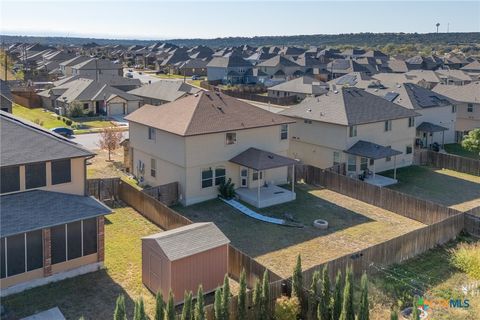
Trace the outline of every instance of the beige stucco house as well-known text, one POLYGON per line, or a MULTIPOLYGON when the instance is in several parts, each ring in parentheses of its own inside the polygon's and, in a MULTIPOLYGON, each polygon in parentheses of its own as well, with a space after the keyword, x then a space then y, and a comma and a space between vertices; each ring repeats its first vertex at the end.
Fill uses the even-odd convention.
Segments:
MULTIPOLYGON (((375 177, 375 172, 411 165, 413 160, 413 151, 415 136, 415 117, 420 115, 412 110, 407 109, 358 88, 344 88, 337 91, 330 91, 325 95, 317 97, 307 98, 301 103, 281 112, 281 114, 296 118, 296 123, 291 126, 289 156, 298 159, 304 163, 323 168, 328 168, 341 163, 346 163, 347 174, 353 177, 363 173, 367 170, 373 173, 371 178, 375 177)), ((379 181, 378 185, 382 185, 385 181, 379 181)))
POLYGON ((268 190, 260 188, 287 183, 287 167, 281 160, 286 156, 289 146, 288 132, 291 119, 280 115, 274 114, 223 94, 210 92, 200 92, 197 94, 181 98, 173 102, 158 106, 146 105, 126 117, 129 122, 132 172, 143 185, 157 186, 173 182, 179 182, 180 203, 189 205, 217 197, 218 193, 217 188, 224 181, 230 178, 237 188, 258 190, 259 193, 268 190), (256 149, 247 155, 248 160, 256 159, 257 163, 243 166, 231 160, 252 148, 256 149), (267 168, 260 166, 268 162, 267 168))

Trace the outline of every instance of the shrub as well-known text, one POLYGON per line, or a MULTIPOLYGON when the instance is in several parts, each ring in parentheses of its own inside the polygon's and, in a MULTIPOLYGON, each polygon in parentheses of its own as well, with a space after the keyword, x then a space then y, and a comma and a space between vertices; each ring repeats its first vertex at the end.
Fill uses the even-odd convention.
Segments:
POLYGON ((235 188, 234 190, 235 185, 232 181, 230 177, 226 182, 222 183, 218 188, 218 190, 221 196, 222 197, 228 200, 232 199, 235 195, 235 188))
POLYGON ((61 117, 59 116, 57 116, 57 120, 61 120, 61 117))
POLYGON ((66 125, 71 126, 72 124, 72 120, 68 119, 65 121, 65 123, 66 125))
POLYGON ((284 295, 276 300, 275 309, 275 320, 289 320, 296 319, 300 313, 300 303, 297 297, 293 297, 289 298, 284 295))
POLYGON ((165 315, 164 306, 163 296, 161 292, 162 291, 158 291, 156 295, 156 299, 155 314, 154 320, 164 320, 164 313, 165 315))
POLYGON ((466 243, 459 244, 455 249, 451 250, 452 258, 451 257, 452 262, 456 267, 464 272, 471 277, 475 279, 480 279, 480 242, 470 244, 466 243))
POLYGON ((126 313, 125 300, 123 295, 119 295, 116 301, 116 304, 114 312, 114 320, 126 320, 126 313))
POLYGON ((73 101, 68 108, 67 113, 69 117, 74 117, 72 118, 79 117, 83 117, 84 115, 84 113, 82 105, 79 102, 73 101))
POLYGON ((246 302, 247 304, 246 298, 247 300, 246 292, 247 288, 246 279, 246 274, 244 269, 243 269, 240 275, 240 279, 238 299, 238 320, 246 320, 247 318, 247 307, 246 302))

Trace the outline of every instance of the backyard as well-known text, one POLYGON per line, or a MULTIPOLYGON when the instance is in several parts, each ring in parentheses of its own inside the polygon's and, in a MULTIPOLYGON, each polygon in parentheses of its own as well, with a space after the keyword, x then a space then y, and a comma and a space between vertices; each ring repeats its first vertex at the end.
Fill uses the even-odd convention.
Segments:
POLYGON ((462 144, 455 143, 453 144, 446 144, 444 147, 446 152, 452 154, 464 157, 480 160, 480 155, 468 150, 467 150, 460 145, 462 144))
MULTIPOLYGON (((462 173, 446 169, 441 169, 425 166, 411 166, 397 169, 397 175, 398 183, 387 187, 413 196, 438 203, 462 211, 466 211, 476 207, 480 206, 480 177, 462 173)), ((388 171, 379 174, 387 176, 393 177, 393 171, 388 171)))
POLYGON ((221 201, 217 199, 187 207, 176 206, 175 209, 194 221, 213 221, 227 236, 235 247, 253 257, 279 275, 285 277, 290 276, 298 254, 302 254, 302 264, 304 268, 309 268, 324 262, 400 235, 425 226, 418 222, 331 191, 303 184, 296 187, 297 200, 291 202, 262 209, 256 211, 265 215, 284 219, 284 214, 288 213, 303 224, 305 228, 286 227, 258 221, 244 215, 221 201), (326 230, 320 230, 313 227, 312 221, 319 218, 327 220, 330 227, 326 230))
POLYGON ((36 288, 2 299, 2 304, 15 313, 19 318, 41 311, 58 306, 67 319, 77 319, 83 315, 86 319, 112 319, 116 299, 119 294, 124 294, 130 319, 133 315, 133 300, 143 296, 148 315, 153 313, 155 303, 153 294, 144 287, 141 280, 141 237, 159 232, 161 230, 130 207, 115 208, 115 213, 107 216, 105 222, 105 269, 103 270, 69 279, 36 288))

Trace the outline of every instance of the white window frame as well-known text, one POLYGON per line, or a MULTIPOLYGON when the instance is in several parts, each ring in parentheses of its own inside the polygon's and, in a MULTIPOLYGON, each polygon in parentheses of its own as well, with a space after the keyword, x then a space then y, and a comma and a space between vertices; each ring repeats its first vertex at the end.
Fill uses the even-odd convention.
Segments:
POLYGON ((152 127, 148 127, 148 140, 155 141, 156 141, 156 129, 152 127))
POLYGON ((236 144, 237 143, 236 132, 227 132, 225 136, 225 144, 228 145, 236 144), (230 135, 230 139, 229 137, 230 135))
POLYGON ((348 155, 347 160, 347 171, 350 172, 356 172, 357 170, 357 157, 354 155, 348 155), (351 165, 352 167, 353 165, 355 169, 354 170, 350 170, 351 165), (354 159, 354 164, 351 164, 351 159, 354 159))
POLYGON ((348 127, 349 133, 349 137, 356 137, 357 135, 357 126, 355 125, 350 126, 348 127))
POLYGON ((360 170, 368 170, 368 162, 369 164, 368 158, 364 157, 360 157, 360 170), (364 168, 361 167, 364 166, 364 168))
POLYGON ((263 180, 263 171, 252 170, 252 181, 256 181, 261 180, 259 181, 263 180))
POLYGON ((214 172, 212 168, 201 169, 201 188, 204 189, 210 188, 214 186, 214 172), (211 177, 209 178, 203 178, 203 172, 205 172, 206 171, 211 171, 212 173, 211 177), (203 183, 205 181, 209 181, 207 180, 211 180, 211 185, 209 186, 205 186, 204 188, 203 183))
POLYGON ((150 167, 150 176, 155 178, 156 176, 156 159, 154 158, 149 159, 151 160, 150 165, 151 169, 150 167))
POLYGON ((282 124, 280 127, 280 140, 288 140, 288 124, 282 124))
POLYGON ((341 164, 340 163, 340 152, 338 151, 334 151, 333 154, 333 165, 341 164))
POLYGON ((224 181, 226 181, 226 167, 222 166, 217 166, 214 171, 213 174, 214 181, 214 185, 217 186, 221 184, 219 183, 217 183, 217 178, 224 178, 224 181), (223 169, 225 173, 222 175, 217 176, 217 169, 223 169))
POLYGON ((410 127, 414 127, 415 125, 415 117, 409 117, 408 120, 408 125, 409 129, 410 127))
POLYGON ((456 113, 457 111, 457 106, 456 105, 452 105, 452 113, 456 113))
POLYGON ((467 106, 467 112, 469 113, 473 113, 473 111, 474 107, 472 103, 468 103, 467 106))
POLYGON ((405 154, 413 154, 413 146, 411 145, 407 145, 406 148, 405 154), (410 148, 410 152, 408 152, 409 150, 410 148))
POLYGON ((386 120, 384 123, 384 131, 387 132, 391 131, 392 129, 392 120, 386 120))

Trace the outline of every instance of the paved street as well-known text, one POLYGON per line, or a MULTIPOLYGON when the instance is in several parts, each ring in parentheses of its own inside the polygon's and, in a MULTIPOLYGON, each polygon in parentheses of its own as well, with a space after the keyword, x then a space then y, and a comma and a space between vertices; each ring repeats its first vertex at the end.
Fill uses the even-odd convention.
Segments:
MULTIPOLYGON (((91 133, 89 134, 84 134, 76 135, 71 139, 75 142, 90 150, 98 150, 99 148, 98 144, 100 137, 100 133, 91 133)), ((123 139, 128 138, 129 134, 128 130, 127 132, 123 132, 123 139)))
POLYGON ((124 68, 124 75, 128 74, 126 73, 130 73, 132 74, 134 79, 138 79, 144 84, 151 82, 156 82, 160 80, 162 80, 161 79, 150 74, 145 74, 143 71, 141 75, 138 71, 136 71, 134 70, 130 68, 124 68), (127 71, 130 69, 133 71, 131 72, 127 71))

